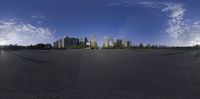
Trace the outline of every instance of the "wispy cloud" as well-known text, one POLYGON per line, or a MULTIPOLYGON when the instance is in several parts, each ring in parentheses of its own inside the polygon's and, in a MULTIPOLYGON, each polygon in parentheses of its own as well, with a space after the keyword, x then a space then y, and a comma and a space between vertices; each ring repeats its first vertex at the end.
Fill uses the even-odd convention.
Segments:
POLYGON ((34 44, 42 42, 49 42, 53 39, 53 35, 54 31, 47 27, 37 27, 33 25, 28 23, 20 22, 14 20, 10 20, 8 21, 0 21, 0 43, 1 45, 6 44, 18 44, 25 45, 34 44))
POLYGON ((107 6, 131 6, 135 5, 135 1, 123 0, 125 1, 114 2, 108 3, 107 6))
POLYGON ((158 3, 151 2, 145 1, 139 1, 141 2, 137 2, 136 5, 144 5, 145 7, 156 8, 161 8, 160 4, 158 3))
POLYGON ((162 12, 167 14, 169 19, 168 18, 167 28, 166 26, 165 31, 171 38, 171 44, 169 45, 181 45, 179 46, 186 45, 191 45, 200 44, 200 21, 196 22, 197 21, 192 21, 191 20, 192 19, 185 19, 184 17, 186 10, 185 6, 184 5, 180 3, 166 2, 153 2, 147 1, 131 2, 125 1, 127 2, 122 1, 121 2, 110 4, 112 6, 132 5, 135 6, 135 5, 139 5, 147 8, 158 9, 162 12))
POLYGON ((189 19, 185 19, 184 17, 186 10, 186 9, 183 4, 179 3, 175 3, 159 2, 142 2, 138 4, 140 4, 147 7, 156 8, 160 9, 161 11, 165 13, 169 13, 168 25, 165 30, 172 38, 171 45, 180 45, 180 46, 200 44, 200 22, 192 21, 189 19))
POLYGON ((47 17, 43 15, 34 15, 32 16, 31 17, 31 18, 36 19, 45 19, 47 17))

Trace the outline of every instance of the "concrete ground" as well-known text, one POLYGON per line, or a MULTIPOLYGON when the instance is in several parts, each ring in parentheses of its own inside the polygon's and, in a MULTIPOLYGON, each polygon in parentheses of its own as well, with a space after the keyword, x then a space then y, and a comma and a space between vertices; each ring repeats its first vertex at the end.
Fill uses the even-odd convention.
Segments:
POLYGON ((200 51, 190 50, 23 50, 19 51, 0 51, 0 99, 200 99, 200 51))

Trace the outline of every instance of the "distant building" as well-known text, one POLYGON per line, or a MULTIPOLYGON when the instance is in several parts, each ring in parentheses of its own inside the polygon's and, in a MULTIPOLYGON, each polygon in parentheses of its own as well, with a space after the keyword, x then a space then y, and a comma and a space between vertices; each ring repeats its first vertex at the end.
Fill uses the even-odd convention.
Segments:
POLYGON ((65 48, 65 38, 62 38, 61 41, 61 48, 65 48))
POLYGON ((122 45, 125 47, 131 47, 132 46, 132 42, 127 40, 122 40, 122 45))
POLYGON ((85 44, 89 41, 88 40, 85 36, 83 39, 83 37, 79 39, 79 43, 83 45, 87 45, 85 44))
POLYGON ((54 47, 57 48, 58 48, 58 42, 60 41, 57 41, 53 43, 55 44, 54 47))
POLYGON ((109 40, 109 47, 113 47, 115 42, 114 41, 111 37, 109 40))
POLYGON ((70 37, 66 37, 64 38, 65 44, 64 43, 65 47, 64 48, 70 47, 71 46, 71 42, 72 42, 70 37))
POLYGON ((79 39, 77 38, 71 38, 71 46, 75 46, 79 45, 79 39))
POLYGON ((114 42, 114 47, 117 48, 125 48, 123 47, 127 48, 125 47, 131 47, 133 45, 131 41, 126 40, 122 39, 124 40, 120 39, 117 39, 115 43, 114 42))
POLYGON ((127 40, 122 40, 122 45, 126 47, 128 46, 127 40))
POLYGON ((59 40, 54 42, 54 48, 68 48, 80 45, 82 42, 85 46, 87 42, 88 42, 86 36, 85 38, 80 40, 79 38, 63 37, 65 38, 59 39, 59 40))
POLYGON ((53 47, 56 48, 56 42, 57 41, 53 42, 53 47))
POLYGON ((58 48, 62 48, 62 40, 61 38, 58 42, 58 48))
POLYGON ((132 46, 132 42, 131 41, 127 41, 127 47, 131 47, 132 46))
POLYGON ((97 41, 96 37, 93 37, 90 41, 90 46, 94 48, 97 48, 97 41))
POLYGON ((109 47, 109 38, 106 36, 104 36, 103 39, 103 47, 109 47))
POLYGON ((107 48, 108 47, 113 47, 114 45, 114 40, 113 39, 106 36, 104 36, 103 41, 103 47, 107 48))

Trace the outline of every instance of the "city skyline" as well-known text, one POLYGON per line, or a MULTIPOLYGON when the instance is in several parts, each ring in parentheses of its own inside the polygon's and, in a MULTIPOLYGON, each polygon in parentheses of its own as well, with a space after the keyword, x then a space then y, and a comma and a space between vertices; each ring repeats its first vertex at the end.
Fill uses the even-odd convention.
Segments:
POLYGON ((190 46, 200 44, 200 14, 198 13, 199 9, 199 1, 190 2, 189 0, 175 0, 171 1, 157 0, 152 0, 148 1, 144 0, 105 0, 97 1, 87 0, 83 1, 77 0, 65 0, 51 1, 45 0, 41 1, 37 0, 31 1, 22 0, 20 1, 2 0, 0 6, 0 45, 16 44, 23 45, 33 45, 39 43, 49 43, 53 44, 54 41, 65 36, 79 37, 88 37, 89 39, 96 35, 98 45, 103 46, 103 37, 107 36, 117 40, 117 38, 129 40, 137 44, 141 43, 146 44, 157 44, 175 46, 190 46))
POLYGON ((89 39, 86 37, 77 38, 75 37, 65 36, 61 38, 60 38, 53 42, 53 44, 52 44, 54 48, 67 48, 76 47, 81 45, 82 48, 93 47, 100 47, 105 48, 114 47, 115 45, 115 43, 119 43, 125 47, 130 47, 134 45, 132 42, 132 41, 124 39, 119 39, 121 38, 114 39, 110 37, 105 36, 101 39, 103 39, 102 42, 103 40, 102 44, 104 45, 99 45, 97 42, 97 38, 98 37, 94 36, 90 39, 89 39))

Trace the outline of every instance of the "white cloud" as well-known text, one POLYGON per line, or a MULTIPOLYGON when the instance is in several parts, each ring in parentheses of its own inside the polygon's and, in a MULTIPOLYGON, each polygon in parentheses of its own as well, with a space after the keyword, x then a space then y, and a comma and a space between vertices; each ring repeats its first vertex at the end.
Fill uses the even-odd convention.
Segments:
POLYGON ((46 27, 37 27, 31 24, 27 24, 22 22, 18 22, 18 21, 13 20, 11 21, 0 21, 0 45, 9 44, 14 44, 27 45, 39 43, 48 43, 52 41, 53 39, 53 35, 54 31, 46 27))
POLYGON ((160 7, 159 4, 151 2, 145 1, 140 1, 142 2, 137 2, 138 5, 145 5, 145 7, 155 8, 159 8, 160 7))
POLYGON ((45 19, 47 17, 43 15, 32 15, 34 16, 30 16, 34 19, 45 19))
POLYGON ((166 32, 172 37, 176 39, 182 40, 181 39, 185 34, 185 30, 184 28, 185 24, 183 16, 184 16, 186 9, 180 4, 166 3, 162 3, 165 7, 162 9, 160 9, 164 12, 170 12, 168 23, 168 27, 166 28, 166 32))
POLYGON ((175 3, 157 2, 140 2, 137 4, 143 5, 147 7, 160 9, 162 12, 169 13, 168 25, 165 30, 169 35, 172 39, 171 38, 171 43, 170 45, 189 46, 191 45, 200 44, 200 21, 196 22, 187 21, 190 19, 185 19, 184 17, 186 10, 186 8, 184 8, 184 5, 179 3, 175 3))
POLYGON ((158 9, 163 12, 169 15, 168 17, 169 17, 167 25, 166 29, 165 27, 165 32, 168 34, 171 39, 170 40, 170 44, 167 45, 171 45, 186 46, 197 45, 195 44, 200 44, 200 21, 193 21, 190 19, 185 19, 184 17, 186 10, 185 6, 184 5, 180 3, 166 2, 154 2, 146 1, 134 2, 130 0, 128 2, 128 0, 126 1, 122 1, 115 3, 110 3, 109 6, 130 6, 141 5, 144 7, 149 8, 158 9))
POLYGON ((110 3, 106 6, 122 6, 120 5, 127 6, 131 6, 135 5, 135 2, 134 1, 124 0, 125 1, 115 2, 110 3))

